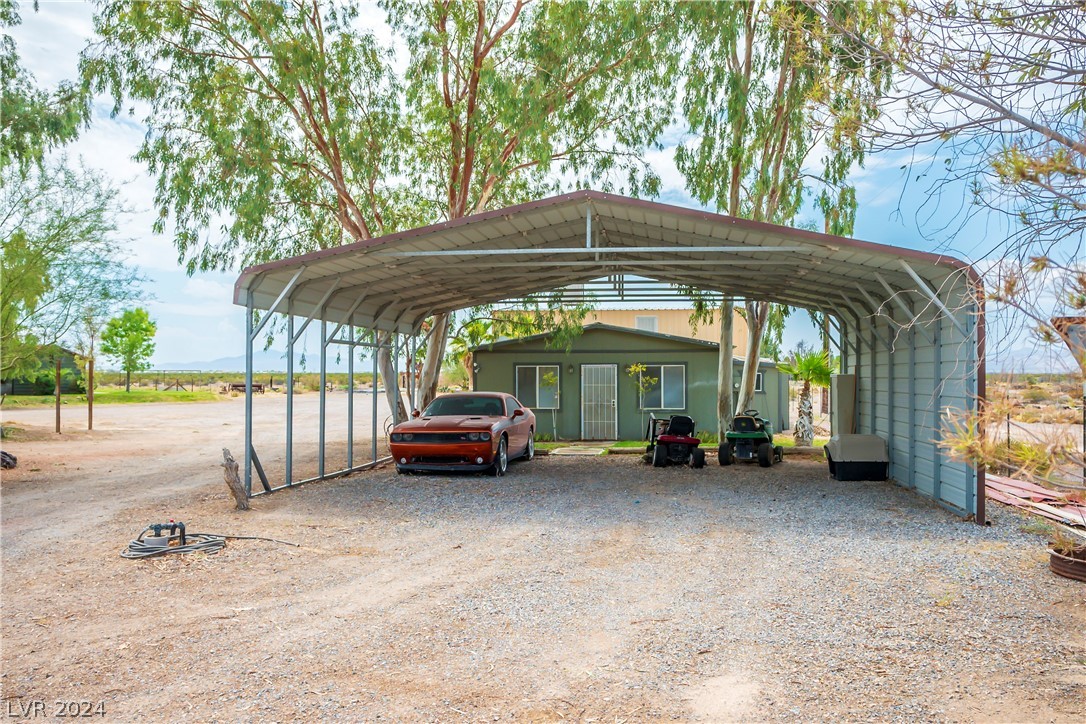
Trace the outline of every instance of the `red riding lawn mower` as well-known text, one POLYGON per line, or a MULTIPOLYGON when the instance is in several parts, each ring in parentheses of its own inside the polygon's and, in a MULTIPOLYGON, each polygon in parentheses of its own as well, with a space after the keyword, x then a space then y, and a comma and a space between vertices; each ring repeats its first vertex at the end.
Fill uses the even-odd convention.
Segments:
POLYGON ((670 463, 688 465, 693 468, 702 468, 705 464, 705 451, 699 447, 701 443, 700 439, 694 437, 695 423, 689 416, 677 415, 667 418, 656 418, 651 412, 648 431, 650 440, 645 457, 646 461, 651 461, 654 467, 665 467, 670 463))

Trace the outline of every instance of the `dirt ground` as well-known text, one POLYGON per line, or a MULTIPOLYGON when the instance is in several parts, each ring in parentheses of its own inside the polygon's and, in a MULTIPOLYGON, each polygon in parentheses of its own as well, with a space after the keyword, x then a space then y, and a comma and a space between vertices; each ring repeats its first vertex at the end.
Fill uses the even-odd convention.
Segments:
MULTIPOLYGON (((387 468, 257 498, 250 513, 233 512, 218 466, 221 446, 241 453, 241 399, 209 404, 100 407, 96 432, 49 433, 50 411, 17 411, 4 421, 22 427, 22 441, 3 443, 21 462, 0 479, 2 558, 2 681, 5 712, 25 710, 35 701, 103 702, 107 720, 421 720, 640 721, 645 720, 1082 721, 1086 714, 1086 587, 1048 573, 1042 543, 1017 513, 996 509, 990 529, 972 525, 891 484, 832 482, 819 461, 790 459, 781 466, 653 470, 630 456, 515 462, 509 476, 398 476, 387 468), (220 554, 135 562, 117 555, 144 524, 173 518, 203 532, 271 536, 300 546, 236 539, 220 554)), ((282 465, 275 420, 282 398, 257 399, 257 446, 273 470, 282 465)), ((312 445, 316 395, 298 397, 298 447, 312 445)), ((299 471, 313 468, 312 456, 299 454, 299 471)))

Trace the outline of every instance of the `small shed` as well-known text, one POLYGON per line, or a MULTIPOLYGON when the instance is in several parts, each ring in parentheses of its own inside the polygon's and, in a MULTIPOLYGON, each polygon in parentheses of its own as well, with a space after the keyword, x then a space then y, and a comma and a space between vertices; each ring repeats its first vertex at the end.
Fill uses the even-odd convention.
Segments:
POLYGON ((85 389, 81 369, 75 359, 75 352, 61 347, 56 348, 46 348, 39 350, 41 363, 37 372, 31 377, 3 380, 0 384, 0 390, 5 395, 48 395, 55 393, 55 364, 58 355, 60 359, 62 372, 61 383, 61 394, 83 393, 85 389))
MULTIPOLYGON (((660 418, 682 413, 693 418, 700 433, 715 433, 717 428, 718 366, 718 343, 597 323, 586 325, 569 350, 553 348, 549 334, 504 340, 473 348, 473 388, 511 393, 537 414, 538 434, 564 440, 636 440, 644 437, 650 412, 660 418), (638 372, 634 365, 644 365, 644 372, 638 372)), ((788 428, 788 380, 771 361, 762 360, 757 378, 754 406, 772 422, 776 431, 788 428)), ((736 381, 741 375, 743 360, 734 358, 736 381)))

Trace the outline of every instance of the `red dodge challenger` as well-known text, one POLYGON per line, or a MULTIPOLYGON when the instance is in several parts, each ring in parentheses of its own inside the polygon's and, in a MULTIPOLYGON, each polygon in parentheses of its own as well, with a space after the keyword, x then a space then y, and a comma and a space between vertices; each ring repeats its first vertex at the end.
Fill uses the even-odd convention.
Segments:
POLYGON ((510 460, 520 457, 530 461, 534 456, 535 414, 510 395, 496 392, 468 392, 442 395, 434 399, 423 412, 413 411, 411 420, 397 424, 390 434, 390 448, 399 473, 422 471, 489 471, 498 477, 505 474, 510 460))

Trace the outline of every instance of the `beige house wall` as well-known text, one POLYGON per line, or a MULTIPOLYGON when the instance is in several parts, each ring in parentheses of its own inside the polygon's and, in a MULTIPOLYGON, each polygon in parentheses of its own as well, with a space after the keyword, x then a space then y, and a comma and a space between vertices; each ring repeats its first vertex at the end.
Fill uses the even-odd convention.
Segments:
MULTIPOLYGON (((585 320, 585 324, 596 322, 637 330, 637 317, 656 317, 656 332, 671 335, 719 343, 720 319, 716 319, 710 324, 698 324, 696 331, 692 330, 689 319, 692 309, 602 309, 591 311, 585 320)), ((744 318, 736 312, 733 324, 733 333, 734 355, 741 356, 745 354, 747 345, 747 327, 744 318)))

